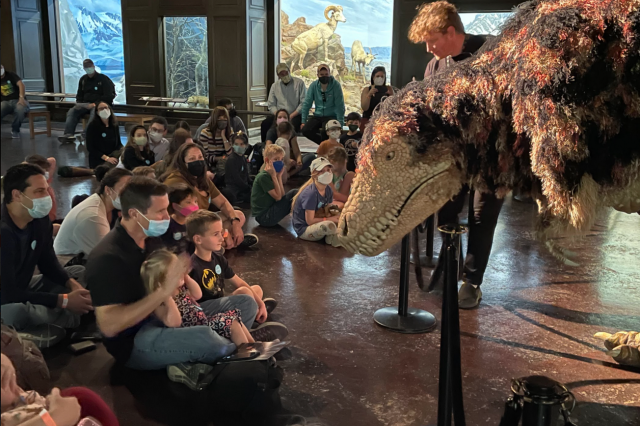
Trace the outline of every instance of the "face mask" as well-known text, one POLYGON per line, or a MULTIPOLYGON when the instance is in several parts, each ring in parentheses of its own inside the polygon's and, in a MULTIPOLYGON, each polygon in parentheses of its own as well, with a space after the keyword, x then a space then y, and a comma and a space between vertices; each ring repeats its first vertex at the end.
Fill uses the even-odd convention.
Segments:
POLYGON ((219 121, 217 122, 217 126, 219 130, 223 130, 227 128, 227 121, 225 120, 221 121, 219 121))
POLYGON ((98 112, 99 117, 106 120, 107 119, 110 117, 111 113, 109 109, 105 109, 98 112))
POLYGON ((181 208, 178 210, 177 210, 182 216, 187 217, 189 216, 196 211, 200 209, 199 208, 197 205, 189 205, 189 206, 181 208))
POLYGON ((352 124, 348 126, 350 131, 352 132, 356 132, 358 130, 359 126, 354 124, 352 124))
POLYGON ((327 133, 330 138, 337 139, 341 136, 341 132, 338 130, 334 130, 327 132, 327 133))
POLYGON ((324 185, 329 185, 333 180, 333 173, 331 172, 326 172, 318 176, 318 182, 324 185))
POLYGON ((48 173, 50 172, 45 172, 45 178, 48 182, 49 180, 50 174, 48 173))
POLYGON ((84 69, 87 75, 93 74, 95 71, 95 67, 89 67, 84 69))
POLYGON ((383 86, 385 82, 385 78, 383 77, 376 77, 375 79, 374 77, 374 82, 375 86, 383 86))
POLYGON ((154 142, 160 142, 163 136, 163 134, 162 133, 154 132, 150 131, 148 134, 150 139, 154 142))
POLYGON ((121 201, 120 202, 120 197, 118 194, 115 199, 114 199, 110 197, 112 196, 108 195, 112 202, 113 207, 118 210, 122 210, 121 201))
POLYGON ((275 171, 278 173, 284 168, 284 162, 282 161, 276 161, 272 163, 275 171))
POLYGON ((285 85, 291 82, 291 77, 290 75, 286 75, 282 77, 281 80, 285 85))
POLYGON ((319 80, 321 84, 328 84, 330 80, 331 77, 327 76, 322 76, 324 77, 319 77, 319 80))
POLYGON ((188 170, 190 174, 196 177, 200 177, 203 176, 206 171, 206 164, 204 160, 199 160, 188 163, 187 166, 188 170))
POLYGON ((34 207, 29 208, 22 204, 28 211, 30 216, 35 219, 39 219, 47 216, 52 208, 53 202, 51 196, 48 195, 45 197, 34 199, 29 198, 23 193, 22 193, 25 197, 32 201, 34 207))
POLYGON ((139 226, 143 229, 143 231, 147 237, 158 237, 164 235, 169 227, 170 223, 170 220, 150 220, 140 212, 136 209, 137 212, 149 222, 149 228, 145 229, 138 221, 139 226))
POLYGON ((134 137, 134 143, 138 146, 145 146, 147 143, 147 137, 134 137))
POLYGON ((243 146, 234 145, 233 148, 236 153, 241 156, 245 154, 247 148, 243 146))
POLYGON ((276 121, 277 124, 279 124, 283 122, 287 122, 288 120, 287 118, 283 117, 282 118, 278 118, 276 121))

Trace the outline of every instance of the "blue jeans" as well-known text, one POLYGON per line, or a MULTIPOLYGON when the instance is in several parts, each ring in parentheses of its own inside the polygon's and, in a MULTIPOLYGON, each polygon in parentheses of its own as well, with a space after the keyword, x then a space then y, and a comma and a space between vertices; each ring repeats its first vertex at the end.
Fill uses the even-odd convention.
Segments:
POLYGON ((89 103, 79 103, 72 108, 68 111, 66 119, 64 135, 74 135, 76 132, 76 128, 79 122, 82 118, 88 114, 90 114, 89 121, 91 121, 95 114, 95 108, 88 108, 89 103))
POLYGON ((1 101, 1 115, 0 120, 4 118, 6 115, 13 114, 14 118, 12 124, 12 132, 19 132, 21 125, 30 109, 28 105, 26 106, 19 104, 19 100, 11 100, 7 101, 1 101))
MULTIPOLYGON (((134 348, 129 359, 126 364, 127 367, 140 370, 151 370, 162 369, 170 365, 188 362, 194 362, 211 364, 220 358, 230 354, 235 350, 235 345, 230 341, 220 336, 208 326, 199 326, 180 328, 168 328, 158 321, 154 321, 145 325, 135 336, 134 348)), ((201 307, 208 316, 238 308, 241 312, 243 323, 250 329, 255 319, 257 312, 257 305, 253 297, 246 295, 239 295, 201 302, 201 307)))
POLYGON ((293 198, 297 193, 299 189, 293 189, 285 194, 285 196, 271 206, 267 211, 256 217, 256 221, 262 226, 269 227, 275 226, 291 212, 293 198))

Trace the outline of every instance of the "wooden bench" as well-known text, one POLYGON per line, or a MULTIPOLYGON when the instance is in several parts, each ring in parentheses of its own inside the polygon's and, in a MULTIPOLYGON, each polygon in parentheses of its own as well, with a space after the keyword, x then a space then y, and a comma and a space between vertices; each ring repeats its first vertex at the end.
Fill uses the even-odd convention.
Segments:
MULTIPOLYGON (((141 114, 119 113, 115 113, 115 117, 119 124, 126 123, 132 123, 142 125, 144 126, 146 122, 150 121, 155 117, 152 115, 141 114)), ((88 123, 88 117, 84 116, 82 120, 83 126, 85 130, 88 123)))
POLYGON ((51 123, 50 112, 45 110, 41 111, 37 110, 33 110, 28 112, 30 134, 30 138, 34 139, 35 135, 45 134, 49 137, 51 137, 51 123), (36 131, 34 124, 36 117, 46 117, 46 129, 36 131))

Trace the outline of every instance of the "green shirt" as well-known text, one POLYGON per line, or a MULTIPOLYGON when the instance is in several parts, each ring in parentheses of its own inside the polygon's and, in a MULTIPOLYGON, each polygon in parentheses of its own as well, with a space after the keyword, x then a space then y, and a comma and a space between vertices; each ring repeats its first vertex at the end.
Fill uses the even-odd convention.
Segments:
POLYGON ((252 216, 257 217, 267 211, 276 201, 268 192, 276 188, 270 175, 265 171, 260 171, 254 180, 251 196, 251 202, 252 216))

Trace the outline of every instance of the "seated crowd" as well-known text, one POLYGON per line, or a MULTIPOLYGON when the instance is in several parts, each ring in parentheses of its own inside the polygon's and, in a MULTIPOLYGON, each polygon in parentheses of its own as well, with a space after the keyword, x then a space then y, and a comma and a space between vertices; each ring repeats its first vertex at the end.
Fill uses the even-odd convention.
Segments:
MULTIPOLYGON (((282 340, 289 334, 286 326, 268 319, 277 302, 259 286, 249 284, 236 274, 224 256, 226 250, 256 246, 259 237, 242 231, 247 219, 236 203, 248 204, 252 215, 261 227, 275 227, 290 214, 294 231, 301 240, 320 241, 338 247, 337 226, 341 209, 349 195, 355 172, 355 158, 362 135, 360 114, 351 112, 345 119, 349 130, 342 132, 345 108, 340 85, 325 64, 318 67, 318 80, 306 91, 303 81, 290 75, 286 64, 277 65, 278 80, 270 90, 268 106, 274 115, 263 122, 262 143, 251 147, 244 124, 229 99, 223 99, 193 136, 187 122, 177 122, 169 139, 167 119, 156 116, 147 127, 136 125, 130 128, 123 147, 112 105, 114 93, 109 78, 97 73, 89 59, 78 89, 77 105, 69 111, 63 141, 73 140, 78 120, 89 114, 85 137, 89 167, 100 184, 95 194, 74 197, 71 210, 58 221, 55 194, 50 186, 56 169, 55 159, 34 155, 8 169, 4 177, 1 226, 3 283, 1 290, 2 324, 14 328, 24 338, 46 348, 59 342, 69 330, 79 327, 82 316, 93 311, 106 348, 118 363, 136 370, 166 369, 170 379, 195 388, 194 369, 200 364, 211 364, 234 351, 238 344, 282 340), (317 153, 302 154, 298 141, 300 133, 318 144, 317 153), (285 189, 285 184, 296 174, 310 177, 300 188, 285 189), (250 161, 251 152, 261 163, 250 161)), ((80 414, 77 401, 65 401, 66 393, 53 390, 48 411, 58 425, 76 424, 80 414), (72 414, 67 422, 59 413, 58 399, 72 414)), ((21 390, 12 383, 5 403, 5 369, 14 368, 3 359, 3 411, 18 408, 21 390)), ((375 88, 363 92, 371 111, 381 99, 375 88)), ((379 87, 381 69, 372 76, 372 87, 379 87)), ((102 424, 110 424, 104 414, 102 424)))

